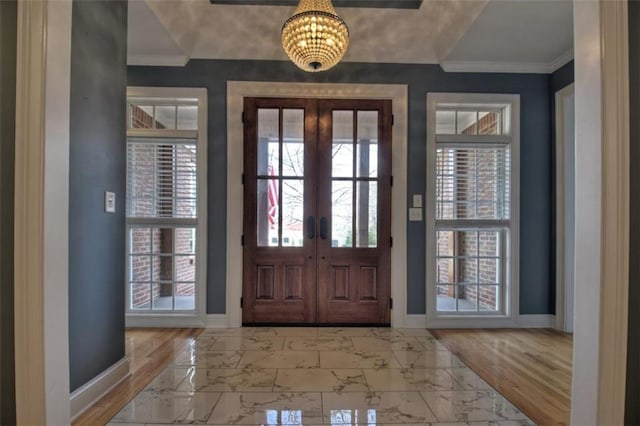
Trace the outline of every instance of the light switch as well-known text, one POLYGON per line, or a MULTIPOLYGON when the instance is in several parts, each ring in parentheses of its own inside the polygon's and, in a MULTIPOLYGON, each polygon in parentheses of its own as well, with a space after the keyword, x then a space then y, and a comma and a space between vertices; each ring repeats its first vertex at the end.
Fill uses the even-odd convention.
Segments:
POLYGON ((413 207, 420 208, 423 206, 422 201, 422 194, 413 194, 413 207))
POLYGON ((422 208, 409 208, 409 221, 422 221, 422 208))
POLYGON ((105 194, 105 212, 110 213, 115 213, 116 211, 116 194, 113 192, 106 191, 105 194))

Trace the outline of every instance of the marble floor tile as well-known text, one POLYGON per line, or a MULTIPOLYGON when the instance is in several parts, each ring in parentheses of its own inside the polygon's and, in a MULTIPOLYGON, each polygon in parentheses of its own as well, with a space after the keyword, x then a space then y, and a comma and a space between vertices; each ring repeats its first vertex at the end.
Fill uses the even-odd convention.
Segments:
POLYGON ((377 351, 420 351, 425 349, 415 337, 397 336, 377 336, 375 337, 352 337, 351 340, 356 351, 374 352, 377 351))
POLYGON ((173 362, 173 365, 178 366, 196 366, 200 368, 235 368, 243 355, 243 351, 196 351, 188 349, 176 356, 173 362))
POLYGON ((400 364, 391 351, 386 352, 341 351, 320 351, 320 368, 372 368, 376 369, 389 368, 400 368, 400 364))
POLYGON ((303 392, 322 391, 345 392, 356 391, 365 392, 369 391, 365 377, 361 369, 326 369, 283 369, 278 371, 274 387, 274 391, 287 392, 303 392))
POLYGON ((506 420, 508 421, 503 421, 469 422, 461 422, 433 423, 427 426, 537 426, 532 421, 528 420, 506 420))
POLYGON ((394 354, 403 368, 439 368, 462 367, 466 366, 451 353, 447 351, 394 351, 394 354))
POLYGON ((445 369, 423 369, 411 368, 409 369, 386 369, 382 370, 364 369, 364 373, 370 388, 373 391, 418 391, 453 390, 460 387, 445 369))
POLYGON ((159 392, 169 390, 176 390, 179 386, 189 375, 193 370, 193 368, 180 368, 178 367, 174 368, 168 367, 161 371, 145 388, 146 390, 159 392))
POLYGON ((276 369, 260 369, 256 370, 242 369, 204 369, 194 368, 181 384, 178 389, 179 391, 194 392, 214 392, 218 391, 230 392, 260 391, 267 392, 272 391, 276 376, 276 369))
POLYGON ((191 423, 205 423, 212 412, 214 406, 220 397, 221 393, 189 393, 170 391, 157 392, 149 390, 141 392, 131 401, 113 418, 111 422, 120 423, 172 423, 176 424, 191 423))
POLYGON ((285 337, 263 336, 225 336, 217 339, 214 344, 210 347, 209 351, 235 351, 239 350, 246 351, 250 350, 255 351, 271 351, 282 350, 285 337))
POLYGON ((319 368, 319 355, 317 351, 282 351, 272 352, 250 351, 245 351, 238 364, 238 368, 247 368, 251 369, 266 368, 290 369, 303 368, 319 368))
POLYGON ((461 390, 487 390, 491 391, 494 390, 490 385, 483 380, 472 370, 466 367, 462 367, 458 368, 450 368, 446 370, 454 379, 459 385, 461 390))
POLYGON ((321 393, 255 393, 224 393, 217 404, 207 423, 217 425, 234 425, 239 424, 266 425, 287 424, 291 425, 322 424, 321 393))
POLYGON ((322 393, 324 421, 333 425, 346 424, 352 424, 357 421, 373 424, 386 423, 424 423, 438 421, 432 413, 418 392, 370 392, 366 393, 354 392, 346 393, 322 393))
POLYGON ((339 336, 334 337, 320 336, 315 337, 287 337, 284 343, 284 349, 294 351, 346 351, 354 349, 351 338, 339 336))
POLYGON ((390 333, 391 328, 380 328, 358 327, 320 327, 318 333, 319 337, 373 337, 390 333))
POLYGON ((444 422, 469 421, 492 421, 515 420, 527 420, 526 416, 517 409, 503 397, 496 392, 490 391, 442 391, 440 392, 423 392, 421 393, 428 405, 439 420, 444 422))

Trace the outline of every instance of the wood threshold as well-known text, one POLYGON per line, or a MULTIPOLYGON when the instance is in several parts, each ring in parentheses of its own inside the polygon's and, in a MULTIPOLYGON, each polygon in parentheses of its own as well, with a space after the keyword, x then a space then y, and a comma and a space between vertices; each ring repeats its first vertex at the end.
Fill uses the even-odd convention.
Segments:
POLYGON ((573 339, 571 335, 548 329, 438 329, 429 331, 448 349, 484 380, 523 412, 537 424, 552 425, 570 425, 573 339))

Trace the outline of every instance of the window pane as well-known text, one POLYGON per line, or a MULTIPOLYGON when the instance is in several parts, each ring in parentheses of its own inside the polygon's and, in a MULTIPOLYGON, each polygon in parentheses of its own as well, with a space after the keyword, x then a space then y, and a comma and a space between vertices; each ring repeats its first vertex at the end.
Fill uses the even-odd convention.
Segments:
POLYGON ((173 253, 173 236, 174 228, 153 228, 152 232, 153 240, 152 253, 171 254, 173 253))
POLYGON ((174 281, 179 282, 191 282, 195 281, 196 277, 196 267, 195 256, 175 256, 175 277, 174 281))
POLYGON ((499 245, 500 231, 482 231, 478 233, 479 235, 479 252, 480 256, 485 257, 498 257, 500 253, 499 252, 499 245))
POLYGON ((353 111, 333 111, 333 116, 332 169, 332 177, 353 177, 353 111))
POLYGON ((158 129, 163 129, 174 130, 176 127, 176 106, 155 106, 155 115, 156 123, 155 127, 158 129))
POLYGON ((130 304, 130 308, 133 310, 149 310, 151 306, 151 284, 138 284, 134 283, 131 285, 130 304))
POLYGON ((356 216, 356 225, 357 247, 377 247, 377 182, 361 181, 357 181, 356 216))
POLYGON ((154 284, 152 287, 152 310, 173 310, 173 284, 154 284))
POLYGON ((257 186, 257 214, 256 218, 257 234, 257 246, 278 246, 279 224, 279 216, 278 212, 279 204, 279 184, 277 179, 258 179, 257 186))
POLYGON ((304 180, 300 179, 294 180, 283 180, 283 192, 282 209, 283 221, 282 244, 284 246, 302 247, 304 242, 304 184, 304 180))
POLYGON ((195 310, 195 283, 176 283, 175 310, 195 310))
POLYGON ((477 114, 479 115, 478 128, 478 134, 483 135, 500 135, 502 132, 501 113, 497 111, 481 111, 477 114))
POLYGON ((195 254, 196 244, 196 235, 195 228, 185 228, 181 227, 175 229, 176 246, 176 254, 195 254))
POLYGON ((443 259, 437 259, 437 276, 436 278, 438 283, 455 283, 455 259, 451 258, 447 258, 443 259))
POLYGON ((332 181, 332 216, 331 243, 332 247, 353 247, 353 237, 352 233, 353 215, 353 186, 351 181, 346 182, 340 181, 332 181))
POLYGON ((127 194, 126 209, 128 217, 168 217, 195 218, 197 205, 197 166, 196 161, 197 153, 195 140, 181 140, 157 138, 129 138, 127 145, 127 194))
POLYGON ((464 286, 457 286, 458 296, 457 303, 458 301, 458 311, 477 311, 477 298, 478 290, 476 285, 468 285, 464 286))
POLYGON ((509 187, 509 181, 510 177, 507 171, 508 147, 501 148, 491 147, 487 148, 441 148, 436 151, 436 209, 437 219, 508 219, 509 187))
POLYGON ((282 176, 304 176, 304 110, 299 110, 285 109, 283 113, 283 154, 282 165, 283 169, 282 176))
POLYGON ((436 111, 436 134, 455 134, 455 111, 436 111))
POLYGON ((198 130, 198 106, 177 106, 177 129, 182 130, 198 130))
POLYGON ((455 286, 447 285, 437 285, 437 311, 455 311, 456 307, 455 286))
POLYGON ((357 144, 357 177, 377 177, 378 161, 377 151, 378 145, 378 111, 357 111, 357 131, 358 135, 357 144))
POLYGON ((477 111, 457 111, 457 129, 456 133, 464 135, 477 135, 477 111))
POLYGON ((153 110, 153 106, 149 105, 140 105, 130 104, 129 115, 129 124, 130 128, 137 129, 151 129, 155 127, 154 123, 153 110))
POLYGON ((499 301, 499 286, 479 286, 479 307, 481 311, 498 311, 500 306, 499 301))
POLYGON ((130 229, 130 238, 129 247, 130 253, 136 254, 137 253, 151 253, 151 228, 141 228, 135 227, 130 229))
POLYGON ((258 109, 258 129, 257 172, 259 176, 272 175, 276 176, 280 175, 279 160, 279 109, 258 109))
POLYGON ((152 263, 152 257, 147 255, 132 255, 130 258, 130 281, 134 281, 147 282, 151 281, 152 263))
POLYGON ((481 258, 479 261, 479 283, 492 283, 499 284, 499 276, 500 272, 499 268, 500 262, 498 259, 490 259, 481 258))
POLYGON ((458 266, 458 270, 457 283, 475 283, 478 281, 477 258, 457 258, 458 266))

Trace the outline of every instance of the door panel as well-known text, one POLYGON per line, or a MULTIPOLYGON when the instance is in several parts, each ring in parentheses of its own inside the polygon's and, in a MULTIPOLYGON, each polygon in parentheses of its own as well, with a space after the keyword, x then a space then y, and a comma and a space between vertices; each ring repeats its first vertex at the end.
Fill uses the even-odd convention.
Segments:
POLYGON ((390 320, 390 265, 391 101, 369 100, 245 99, 245 175, 243 318, 245 324, 261 323, 388 324, 390 320))
POLYGON ((243 323, 316 323, 316 285, 315 240, 308 237, 309 225, 304 219, 315 214, 315 196, 316 106, 314 101, 298 99, 263 99, 247 98, 244 105, 245 117, 245 189, 244 202, 243 323))
POLYGON ((391 110, 391 102, 372 100, 327 100, 319 102, 318 112, 319 118, 318 181, 323 183, 318 187, 318 216, 327 220, 330 234, 318 240, 318 317, 320 323, 357 323, 386 324, 390 323, 390 262, 391 110))

